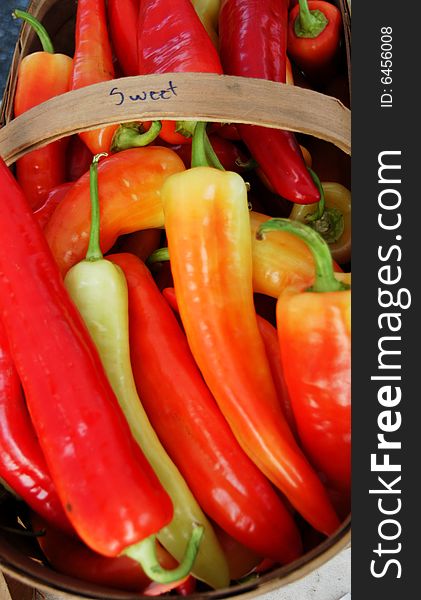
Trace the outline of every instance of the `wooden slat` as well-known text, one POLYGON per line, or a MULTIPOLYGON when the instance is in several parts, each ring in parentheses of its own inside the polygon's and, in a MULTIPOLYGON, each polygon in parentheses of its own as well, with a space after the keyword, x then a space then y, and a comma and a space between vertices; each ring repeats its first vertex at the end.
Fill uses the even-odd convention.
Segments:
POLYGON ((124 78, 87 87, 56 97, 24 113, 0 130, 0 154, 9 165, 27 152, 64 136, 110 124, 140 120, 166 119, 200 120, 214 122, 239 122, 294 131, 313 135, 336 145, 346 153, 350 154, 350 111, 336 99, 310 90, 263 80, 210 74, 177 73, 124 78))

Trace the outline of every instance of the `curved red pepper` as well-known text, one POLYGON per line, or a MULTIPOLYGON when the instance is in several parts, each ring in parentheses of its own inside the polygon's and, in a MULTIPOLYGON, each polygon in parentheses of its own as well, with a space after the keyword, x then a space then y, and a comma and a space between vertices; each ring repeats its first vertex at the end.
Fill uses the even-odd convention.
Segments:
POLYGON ((173 313, 158 289, 149 271, 136 256, 119 254, 108 257, 124 270, 129 290, 129 312, 132 366, 136 382, 143 405, 160 439, 182 473, 193 493, 207 514, 233 537, 259 554, 287 564, 301 554, 300 536, 293 519, 267 480, 241 449, 204 382, 192 356, 186 339, 173 313))
POLYGON ((113 47, 119 63, 125 76, 133 76, 138 75, 137 21, 139 6, 139 0, 108 0, 107 8, 108 12, 108 21, 113 47))
POLYGON ((0 320, 0 476, 20 498, 24 500, 33 510, 43 516, 45 520, 61 530, 69 532, 73 530, 58 497, 33 428, 22 393, 20 381, 11 357, 8 343, 2 322, 0 320))
POLYGON ((298 4, 290 11, 288 27, 288 53, 300 69, 311 79, 320 85, 335 74, 335 68, 339 53, 342 30, 342 19, 340 10, 331 3, 321 0, 300 0, 298 4))
POLYGON ((4 162, 0 160, 1 213, 0 226, 0 312, 9 342, 12 357, 23 385, 30 414, 49 470, 66 514, 79 535, 91 548, 105 555, 114 556, 165 526, 172 518, 172 504, 133 438, 104 372, 97 352, 79 314, 68 295, 46 241, 32 214, 23 194, 4 162))
MULTIPOLYGON (((226 74, 264 79, 285 83, 286 75, 287 0, 223 0, 219 20, 220 49, 221 59, 226 74)), ((237 124, 240 135, 276 192, 289 200, 303 204, 318 202, 319 194, 307 170, 298 144, 293 133, 248 125, 237 124)))

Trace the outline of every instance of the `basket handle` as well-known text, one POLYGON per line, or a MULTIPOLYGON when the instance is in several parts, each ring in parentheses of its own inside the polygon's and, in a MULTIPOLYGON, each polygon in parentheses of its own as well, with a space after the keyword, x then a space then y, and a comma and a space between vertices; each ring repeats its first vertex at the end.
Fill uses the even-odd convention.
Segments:
POLYGON ((0 130, 0 154, 9 165, 28 152, 65 136, 115 123, 159 119, 186 120, 200 120, 212 122, 238 122, 293 131, 312 135, 334 144, 350 155, 351 112, 337 99, 306 89, 264 80, 213 74, 185 73, 172 73, 131 77, 114 80, 93 85, 58 96, 24 113, 0 130))

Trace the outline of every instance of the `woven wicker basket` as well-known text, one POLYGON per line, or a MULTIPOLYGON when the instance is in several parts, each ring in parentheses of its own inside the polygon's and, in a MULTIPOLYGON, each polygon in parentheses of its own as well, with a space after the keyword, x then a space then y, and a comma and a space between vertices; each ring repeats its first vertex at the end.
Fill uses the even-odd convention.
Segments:
MULTIPOLYGON (((266 81, 208 74, 172 74, 125 78, 98 84, 57 97, 13 119, 13 102, 18 64, 21 58, 30 52, 39 49, 38 42, 28 26, 24 24, 14 55, 0 114, 0 154, 9 166, 27 152, 64 136, 105 125, 139 120, 162 119, 200 120, 214 122, 241 122, 294 131, 311 135, 334 144, 344 152, 350 155, 350 112, 336 99, 305 89, 266 81), (170 81, 177 87, 177 95, 169 102, 158 102, 151 99, 140 102, 129 99, 144 91, 165 89, 170 81), (124 94, 124 104, 117 105, 115 93, 110 95, 112 89, 124 94)), ((57 598, 82 598, 116 600, 140 599, 141 595, 107 589, 60 574, 42 563, 37 544, 14 534, 3 534, 0 538, 0 568, 7 574, 32 587, 55 593, 57 598)), ((337 554, 350 543, 350 518, 336 533, 292 564, 275 569, 258 579, 222 590, 191 595, 189 598, 203 598, 210 599, 234 596, 251 597, 276 589, 308 574, 337 554)), ((76 0, 33 0, 29 10, 45 24, 53 39, 57 51, 71 54, 76 0)), ((350 57, 350 10, 346 0, 337 0, 343 14, 345 42, 349 73, 350 57)), ((2 506, 0 524, 16 523, 16 513, 2 506)))

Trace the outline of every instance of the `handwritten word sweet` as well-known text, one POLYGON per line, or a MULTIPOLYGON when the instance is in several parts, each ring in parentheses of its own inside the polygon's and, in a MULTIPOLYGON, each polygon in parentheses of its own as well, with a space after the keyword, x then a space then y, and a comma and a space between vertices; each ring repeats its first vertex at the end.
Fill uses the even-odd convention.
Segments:
POLYGON ((154 101, 165 100, 170 100, 173 96, 177 96, 176 89, 178 88, 170 80, 167 88, 159 90, 144 90, 135 95, 127 95, 117 87, 114 87, 110 92, 109 96, 116 96, 116 106, 122 106, 126 101, 133 102, 144 102, 150 100, 154 101))

